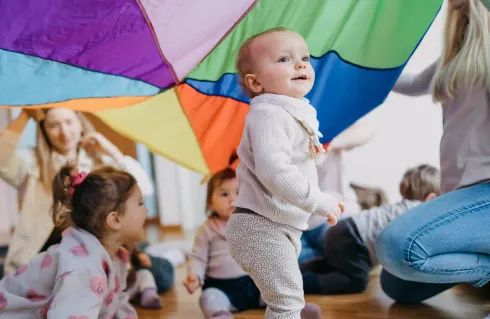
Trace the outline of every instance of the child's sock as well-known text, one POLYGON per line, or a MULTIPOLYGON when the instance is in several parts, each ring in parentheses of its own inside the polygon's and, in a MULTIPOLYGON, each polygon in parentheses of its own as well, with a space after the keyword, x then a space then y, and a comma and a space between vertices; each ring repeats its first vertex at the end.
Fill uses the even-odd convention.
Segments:
POLYGON ((156 288, 148 288, 143 291, 141 295, 141 306, 144 308, 154 309, 158 309, 162 308, 162 302, 158 294, 157 293, 156 288))
POLYGON ((311 303, 306 303, 300 314, 301 315, 301 319, 320 319, 321 317, 321 310, 319 306, 315 304, 311 303))
POLYGON ((232 319, 234 318, 232 314, 228 311, 221 311, 213 313, 211 318, 214 319, 232 319))

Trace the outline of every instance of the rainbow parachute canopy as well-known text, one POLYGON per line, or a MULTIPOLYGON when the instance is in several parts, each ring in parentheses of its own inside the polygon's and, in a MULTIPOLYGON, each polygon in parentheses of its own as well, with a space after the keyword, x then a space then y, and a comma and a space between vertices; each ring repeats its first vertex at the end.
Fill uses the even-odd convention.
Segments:
POLYGON ((238 49, 245 40, 258 33, 274 27, 285 27, 301 33, 308 42, 316 75, 316 84, 307 97, 317 109, 325 144, 358 119, 383 102, 403 68, 440 9, 443 0, 299 0, 289 1, 267 0, 162 0, 158 1, 146 0, 1 0, 0 8, 0 107, 64 107, 93 113, 121 134, 146 145, 153 151, 198 172, 213 173, 227 166, 236 153, 248 108, 249 100, 238 83, 234 63, 238 49))

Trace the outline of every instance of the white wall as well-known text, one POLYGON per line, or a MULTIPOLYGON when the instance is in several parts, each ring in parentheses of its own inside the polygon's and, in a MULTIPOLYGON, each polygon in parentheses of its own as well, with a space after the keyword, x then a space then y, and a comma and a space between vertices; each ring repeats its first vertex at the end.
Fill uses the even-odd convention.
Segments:
MULTIPOLYGON (((12 187, 2 180, 0 178, 0 234, 8 233, 11 229, 16 223, 18 219, 18 210, 17 191, 12 187)), ((0 130, 7 126, 9 122, 9 111, 6 109, 0 109, 0 130)))
MULTIPOLYGON (((439 167, 439 144, 442 133, 442 118, 441 107, 433 103, 430 96, 411 98, 392 93, 382 105, 369 114, 363 119, 377 130, 378 134, 371 142, 360 148, 345 154, 346 164, 353 181, 370 186, 380 186, 386 191, 390 200, 394 201, 400 199, 398 191, 398 184, 405 170, 409 167, 423 163, 427 163, 439 167)), ((442 48, 442 34, 445 13, 444 6, 424 39, 410 60, 403 72, 419 72, 440 56, 442 48)))
POLYGON ((155 164, 155 178, 160 217, 160 221, 162 225, 167 226, 179 225, 186 229, 194 229, 204 222, 206 216, 205 211, 206 185, 201 185, 202 175, 191 171, 159 156, 155 156, 154 162, 155 164))

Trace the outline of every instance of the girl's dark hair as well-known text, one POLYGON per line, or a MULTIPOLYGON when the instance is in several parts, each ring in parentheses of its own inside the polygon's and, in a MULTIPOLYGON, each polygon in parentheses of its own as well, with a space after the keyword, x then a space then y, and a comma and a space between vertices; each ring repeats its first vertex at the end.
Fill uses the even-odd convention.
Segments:
MULTIPOLYGON (((213 194, 216 188, 220 187, 224 181, 237 178, 236 177, 236 175, 235 171, 230 168, 227 168, 223 170, 218 172, 212 176, 208 183, 207 189, 206 206, 206 211, 208 211, 208 208, 211 203, 213 194)), ((208 214, 212 215, 215 213, 213 212, 208 212, 208 214)))
POLYGON ((105 231, 105 221, 110 212, 115 211, 121 214, 125 213, 125 203, 131 194, 134 187, 137 183, 134 177, 130 174, 121 170, 110 167, 104 167, 94 171, 87 176, 80 184, 73 188, 72 196, 70 196, 70 189, 72 189, 72 177, 75 171, 74 166, 64 166, 56 175, 53 181, 52 188, 53 198, 52 215, 54 223, 58 228, 63 229, 71 226, 75 226, 88 232, 100 239, 105 231))
POLYGON ((433 193, 436 195, 440 195, 440 173, 438 169, 430 165, 424 164, 411 169, 407 170, 404 175, 400 184, 400 193, 404 199, 424 201, 429 194, 433 193))

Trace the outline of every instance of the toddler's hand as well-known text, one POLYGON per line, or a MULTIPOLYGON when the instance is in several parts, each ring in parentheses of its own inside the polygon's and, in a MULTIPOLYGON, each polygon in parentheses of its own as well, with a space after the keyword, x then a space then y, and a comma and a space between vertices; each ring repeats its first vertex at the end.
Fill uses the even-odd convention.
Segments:
POLYGON ((339 202, 336 204, 337 206, 332 212, 327 215, 327 222, 332 226, 336 225, 338 220, 340 216, 344 211, 344 205, 341 203, 339 202))
POLYGON ((200 286, 200 282, 199 277, 193 274, 191 274, 187 276, 188 277, 184 280, 183 284, 187 290, 190 294, 194 293, 200 286))

